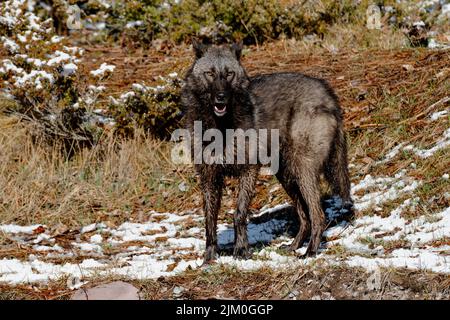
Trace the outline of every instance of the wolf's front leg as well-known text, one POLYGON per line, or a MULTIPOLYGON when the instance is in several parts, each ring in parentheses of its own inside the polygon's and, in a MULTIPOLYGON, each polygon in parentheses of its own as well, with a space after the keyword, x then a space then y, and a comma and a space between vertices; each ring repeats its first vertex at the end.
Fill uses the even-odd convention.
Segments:
POLYGON ((204 257, 204 262, 209 263, 215 259, 217 252, 217 219, 220 208, 223 183, 222 178, 214 172, 209 170, 206 172, 201 172, 201 187, 203 194, 203 209, 205 216, 206 228, 206 249, 204 257))
POLYGON ((257 179, 258 169, 254 168, 251 168, 240 177, 238 198, 237 203, 237 208, 234 219, 235 242, 233 255, 237 258, 250 258, 249 249, 247 230, 247 218, 249 210, 249 207, 254 196, 256 179, 257 179))

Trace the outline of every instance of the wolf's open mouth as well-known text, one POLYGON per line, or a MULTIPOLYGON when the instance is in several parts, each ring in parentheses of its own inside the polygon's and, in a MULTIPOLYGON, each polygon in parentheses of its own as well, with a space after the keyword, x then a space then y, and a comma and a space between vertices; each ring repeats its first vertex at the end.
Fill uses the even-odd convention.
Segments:
POLYGON ((226 114, 226 105, 215 105, 214 107, 214 111, 216 115, 216 116, 220 117, 226 114))

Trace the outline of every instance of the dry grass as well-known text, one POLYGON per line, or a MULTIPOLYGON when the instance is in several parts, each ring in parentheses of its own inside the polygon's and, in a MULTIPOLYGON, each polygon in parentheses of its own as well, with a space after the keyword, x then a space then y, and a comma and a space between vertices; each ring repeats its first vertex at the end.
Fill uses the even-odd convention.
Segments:
POLYGON ((2 193, 0 208, 0 220, 4 223, 18 223, 22 224, 41 223, 52 225, 62 223, 70 227, 74 227, 101 219, 102 215, 107 215, 116 210, 120 210, 121 219, 136 218, 141 210, 175 210, 182 202, 187 202, 194 192, 193 187, 187 192, 181 192, 178 188, 178 184, 184 181, 188 186, 192 185, 192 175, 185 172, 190 168, 175 167, 168 157, 169 143, 152 140, 138 132, 132 140, 119 140, 112 135, 106 136, 102 139, 100 144, 91 149, 86 149, 69 161, 59 151, 58 146, 50 146, 35 140, 31 134, 33 127, 28 123, 21 123, 16 119, 8 117, 0 117, 0 189, 2 193), (163 194, 172 199, 165 204, 163 194))

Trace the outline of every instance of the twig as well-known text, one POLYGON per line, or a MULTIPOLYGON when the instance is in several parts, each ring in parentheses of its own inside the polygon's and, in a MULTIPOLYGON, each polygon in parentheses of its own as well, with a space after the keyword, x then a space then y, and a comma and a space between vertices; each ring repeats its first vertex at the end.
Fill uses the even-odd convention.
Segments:
POLYGON ((379 124, 362 124, 350 129, 350 131, 355 131, 363 129, 378 128, 385 128, 386 126, 387 125, 379 124))
POLYGON ((406 119, 400 122, 400 124, 402 124, 406 122, 410 122, 411 121, 416 120, 424 116, 430 112, 436 107, 441 104, 442 104, 446 103, 450 101, 450 96, 447 96, 443 98, 429 106, 427 109, 422 112, 421 112, 413 117, 406 119))

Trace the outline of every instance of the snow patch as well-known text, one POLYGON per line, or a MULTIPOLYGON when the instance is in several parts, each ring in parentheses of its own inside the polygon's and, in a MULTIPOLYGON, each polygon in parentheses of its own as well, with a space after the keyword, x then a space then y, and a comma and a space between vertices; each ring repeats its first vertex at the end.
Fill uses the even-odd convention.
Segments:
POLYGON ((102 64, 99 69, 91 71, 90 74, 94 76, 94 77, 98 77, 100 78, 105 76, 106 74, 114 72, 114 71, 116 67, 113 65, 109 65, 106 63, 102 63, 102 64))
MULTIPOLYGON (((290 205, 286 203, 270 208, 265 208, 248 223, 249 244, 256 246, 252 259, 238 260, 222 253, 217 260, 218 264, 232 266, 244 270, 299 268, 312 263, 343 264, 371 269, 379 267, 405 267, 410 269, 425 270, 450 274, 449 245, 439 245, 439 240, 450 238, 450 208, 414 219, 407 219, 402 216, 407 210, 414 211, 420 200, 412 194, 420 182, 413 179, 404 170, 391 177, 375 177, 368 175, 352 186, 354 205, 360 212, 374 206, 382 207, 385 201, 409 194, 409 198, 385 216, 373 215, 374 211, 355 220, 352 224, 343 221, 323 232, 325 241, 316 257, 299 259, 293 255, 284 255, 277 249, 283 244, 289 244, 292 239, 288 233, 289 221, 283 218, 283 211, 290 205), (341 256, 330 254, 328 248, 340 245, 348 254, 341 256), (389 250, 384 247, 391 242, 400 243, 399 247, 389 250), (270 218, 272 213, 277 213, 275 218, 270 218), (269 220, 259 218, 267 215, 269 220)), ((204 217, 193 212, 175 213, 150 211, 142 217, 144 222, 126 222, 116 227, 108 227, 101 222, 82 227, 69 248, 61 247, 45 226, 36 225, 28 226, 0 225, 0 230, 25 247, 33 249, 27 260, 5 259, 0 260, 0 282, 12 284, 31 283, 43 283, 66 276, 79 278, 85 280, 91 276, 121 275, 134 279, 144 279, 175 275, 190 268, 197 268, 201 265, 205 246, 203 223, 204 217), (82 263, 67 263, 67 258, 74 258, 82 263), (191 227, 192 220, 198 222, 200 226, 191 227), (37 227, 41 233, 35 235, 37 227)), ((223 223, 218 225, 218 243, 220 248, 227 250, 234 243, 234 230, 232 224, 223 223)), ((341 199, 335 197, 328 200, 326 213, 329 221, 345 214, 345 205, 341 199)), ((296 252, 300 254, 306 250, 306 244, 296 252)))

